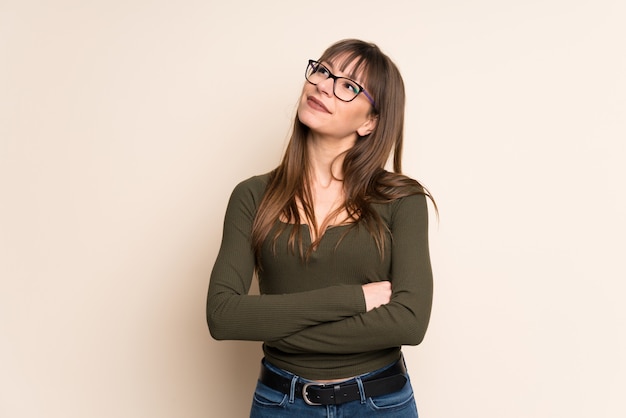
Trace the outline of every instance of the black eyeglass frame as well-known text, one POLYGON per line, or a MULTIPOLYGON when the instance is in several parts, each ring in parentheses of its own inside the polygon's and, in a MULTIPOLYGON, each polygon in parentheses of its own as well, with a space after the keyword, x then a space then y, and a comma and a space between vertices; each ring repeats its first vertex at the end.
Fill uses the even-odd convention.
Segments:
POLYGON ((309 67, 310 67, 316 70, 320 67, 324 68, 328 74, 327 79, 330 78, 333 80, 333 94, 340 100, 346 102, 350 102, 354 100, 362 92, 376 111, 377 108, 374 100, 364 87, 355 81, 347 77, 343 77, 334 75, 327 67, 320 62, 309 58, 305 73, 305 79, 310 83, 317 86, 317 83, 313 83, 307 76, 309 72, 309 67), (356 85, 360 89, 351 100, 340 99, 335 92, 336 83, 338 79, 344 79, 348 80, 356 85))

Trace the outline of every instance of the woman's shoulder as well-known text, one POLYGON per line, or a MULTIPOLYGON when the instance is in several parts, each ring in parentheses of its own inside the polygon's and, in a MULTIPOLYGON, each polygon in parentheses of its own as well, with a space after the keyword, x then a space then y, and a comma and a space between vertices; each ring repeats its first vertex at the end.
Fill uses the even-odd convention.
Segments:
POLYGON ((374 203, 373 207, 385 218, 390 218, 394 217, 396 213, 408 210, 410 212, 417 211, 421 212, 426 210, 427 200, 429 199, 433 201, 430 192, 417 180, 406 175, 398 173, 386 171, 382 171, 377 177, 376 187, 373 198, 370 202, 374 203))
POLYGON ((264 173, 266 174, 257 175, 250 177, 238 183, 233 190, 231 198, 232 200, 247 201, 251 201, 256 207, 264 195, 267 186, 269 182, 271 173, 264 173))
POLYGON ((264 191, 267 186, 269 182, 271 173, 267 173, 263 174, 257 175, 247 178, 236 185, 235 190, 240 189, 253 190, 259 190, 264 191))
POLYGON ((429 194, 428 192, 422 184, 416 180, 404 174, 382 170, 376 177, 375 182, 375 186, 372 197, 378 197, 385 201, 391 202, 408 196, 429 194))

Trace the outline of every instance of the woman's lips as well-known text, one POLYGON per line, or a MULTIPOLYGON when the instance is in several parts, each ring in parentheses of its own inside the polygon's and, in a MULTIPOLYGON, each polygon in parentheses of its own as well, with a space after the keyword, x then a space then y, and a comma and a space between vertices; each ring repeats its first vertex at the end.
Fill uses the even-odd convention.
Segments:
POLYGON ((307 99, 307 103, 308 103, 310 107, 316 110, 321 111, 328 113, 330 113, 330 112, 322 102, 318 99, 310 95, 307 99))

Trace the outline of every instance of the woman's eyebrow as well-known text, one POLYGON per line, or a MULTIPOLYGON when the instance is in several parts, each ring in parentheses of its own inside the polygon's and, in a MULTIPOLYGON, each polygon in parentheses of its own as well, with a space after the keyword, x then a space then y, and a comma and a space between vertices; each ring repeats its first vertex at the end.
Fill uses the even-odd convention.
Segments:
POLYGON ((320 64, 330 70, 334 72, 335 71, 333 65, 325 61, 320 61, 320 64))

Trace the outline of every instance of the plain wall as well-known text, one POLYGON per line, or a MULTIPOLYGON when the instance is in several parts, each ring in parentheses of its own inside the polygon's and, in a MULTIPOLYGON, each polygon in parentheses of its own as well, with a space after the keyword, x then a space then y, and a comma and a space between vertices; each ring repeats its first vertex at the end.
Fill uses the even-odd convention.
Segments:
POLYGON ((0 416, 10 418, 246 417, 261 358, 259 342, 213 342, 205 324, 205 299, 210 271, 218 249, 225 205, 233 187, 241 180, 273 169, 282 155, 307 61, 338 39, 356 37, 375 42, 395 60, 404 75, 408 95, 404 171, 429 186, 440 207, 440 222, 432 217, 431 237, 436 296, 430 328, 422 345, 404 349, 422 418, 626 417, 626 324, 625 295, 626 177, 626 4, 620 0, 464 1, 460 0, 301 2, 292 1, 0 0, 0 416))

